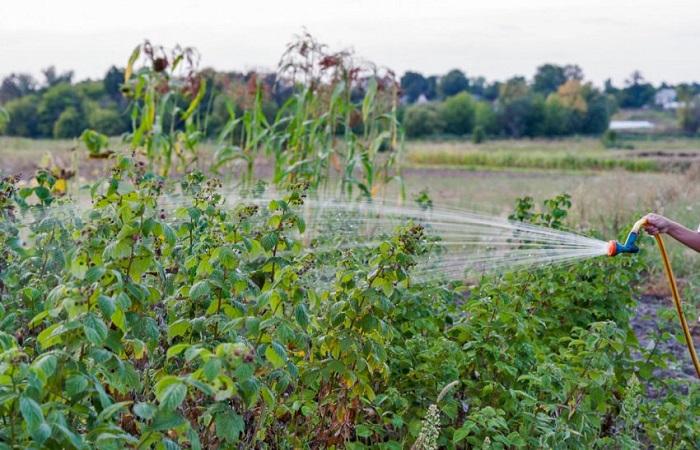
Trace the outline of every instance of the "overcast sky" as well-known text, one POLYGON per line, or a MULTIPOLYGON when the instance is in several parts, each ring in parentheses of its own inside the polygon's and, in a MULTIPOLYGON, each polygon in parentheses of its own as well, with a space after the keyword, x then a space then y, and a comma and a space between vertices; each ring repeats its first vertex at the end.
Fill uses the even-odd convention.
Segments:
POLYGON ((133 47, 144 39, 170 46, 177 43, 197 47, 202 55, 202 65, 224 70, 242 70, 274 67, 287 42, 304 27, 333 48, 353 47, 359 55, 400 72, 408 69, 439 74, 458 67, 471 76, 482 75, 490 79, 504 79, 516 73, 530 77, 542 62, 577 63, 582 67, 587 78, 599 83, 609 77, 621 84, 633 69, 638 69, 652 82, 700 80, 700 0, 297 0, 263 0, 241 1, 227 0, 0 0, 0 75, 21 71, 39 74, 41 68, 54 64, 59 70, 74 69, 78 79, 102 76, 110 64, 124 65, 133 47))

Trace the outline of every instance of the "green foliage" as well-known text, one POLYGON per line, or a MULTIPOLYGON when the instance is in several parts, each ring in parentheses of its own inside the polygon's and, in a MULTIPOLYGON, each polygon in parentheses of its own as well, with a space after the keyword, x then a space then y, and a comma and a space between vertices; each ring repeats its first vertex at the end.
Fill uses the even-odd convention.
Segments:
POLYGON ((37 109, 38 119, 38 131, 43 136, 50 136, 59 137, 55 135, 56 125, 61 116, 65 111, 69 110, 64 119, 64 124, 62 124, 58 130, 62 132, 61 137, 73 137, 79 135, 82 131, 82 129, 76 131, 74 126, 85 119, 82 113, 82 100, 81 96, 70 84, 62 82, 51 87, 42 95, 39 101, 37 109), (65 135, 62 133, 65 129, 65 135))
POLYGON ((696 134, 700 128, 700 98, 696 97, 683 102, 683 106, 677 110, 679 125, 683 131, 689 134, 696 134))
POLYGON ((473 131, 472 134, 472 142, 475 144, 479 144, 485 141, 486 137, 486 134, 483 127, 481 126, 476 126, 473 131))
POLYGON ((424 137, 443 132, 445 128, 445 124, 437 107, 432 104, 427 104, 423 105, 415 105, 407 108, 404 115, 403 125, 406 131, 406 135, 413 138, 424 137))
MULTIPOLYGON (((0 443, 9 447, 104 448, 366 447, 380 446, 428 448, 479 447, 488 444, 495 448, 610 447, 647 443, 668 448, 689 448, 700 430, 694 418, 700 410, 700 392, 691 385, 687 397, 667 388, 658 400, 645 399, 631 377, 636 373, 640 383, 660 385, 647 365, 663 365, 665 356, 639 348, 629 324, 632 291, 641 269, 636 259, 604 259, 581 264, 574 269, 546 269, 488 277, 471 286, 443 282, 411 284, 411 268, 416 258, 431 251, 429 234, 420 225, 406 224, 371 247, 314 254, 298 237, 305 229, 302 217, 304 192, 294 188, 278 201, 245 200, 232 208, 225 207, 218 183, 194 171, 180 181, 184 202, 172 211, 162 212, 161 200, 173 186, 130 159, 118 156, 111 178, 94 184, 92 209, 78 217, 59 208, 45 215, 51 192, 16 187, 16 178, 0 181, 0 238, 5 249, 0 256, 0 421, 0 443), (335 276, 322 282, 308 269, 321 263, 333 268, 335 276), (28 214, 40 218, 21 234, 17 219, 28 214)), ((535 212, 533 199, 521 199, 513 218, 556 228, 564 227, 570 200, 565 195, 546 201, 544 210, 535 212)), ((318 244, 338 242, 330 232, 318 244)), ((38 187, 50 182, 44 173, 39 175, 38 187)))
POLYGON ((469 87, 469 81, 461 70, 457 69, 453 69, 440 78, 438 88, 439 92, 445 99, 467 90, 469 87))
POLYGON ((5 104, 5 108, 9 117, 4 128, 4 133, 11 136, 39 136, 39 127, 37 118, 38 102, 38 97, 34 95, 27 95, 22 97, 12 100, 5 104))
POLYGON ((112 153, 108 149, 109 143, 109 139, 107 136, 93 130, 88 129, 83 132, 80 137, 81 140, 89 152, 90 157, 97 158, 103 158, 108 156, 112 153))
POLYGON ((58 118, 53 125, 53 137, 58 138, 71 138, 79 136, 86 126, 84 122, 84 117, 73 107, 69 107, 62 111, 58 118))
POLYGON ((10 118, 9 114, 6 109, 0 107, 0 134, 4 133, 6 125, 9 122, 10 118))
POLYGON ((463 92, 448 98, 440 105, 439 113, 444 125, 444 130, 448 133, 456 135, 465 135, 471 132, 475 121, 475 103, 472 97, 468 94, 463 92))
POLYGON ((90 128, 100 133, 110 136, 117 136, 128 131, 129 125, 126 116, 113 109, 96 108, 91 111, 88 117, 88 124, 90 128))
POLYGON ((545 64, 538 67, 533 82, 533 89, 537 92, 546 95, 557 91, 558 88, 567 81, 567 78, 564 67, 552 64, 545 64))

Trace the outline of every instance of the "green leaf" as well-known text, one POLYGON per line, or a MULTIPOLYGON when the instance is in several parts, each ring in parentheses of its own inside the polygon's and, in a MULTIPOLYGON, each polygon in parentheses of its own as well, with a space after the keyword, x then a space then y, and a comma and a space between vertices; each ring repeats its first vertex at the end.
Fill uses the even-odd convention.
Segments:
POLYGON ((27 425, 31 429, 38 428, 44 421, 44 417, 40 405, 34 400, 23 395, 20 399, 19 405, 21 414, 27 425))
POLYGON ((115 308, 115 312, 111 315, 111 319, 115 326, 121 330, 125 334, 127 333, 126 322, 126 318, 124 313, 121 308, 115 308))
POLYGON ((160 403, 161 408, 167 411, 175 410, 184 400, 187 394, 187 386, 178 379, 173 380, 168 380, 168 384, 163 387, 159 388, 159 386, 163 380, 155 386, 157 398, 160 403))
POLYGON ((300 304, 295 307, 295 318, 297 322, 302 328, 306 328, 309 323, 309 319, 308 314, 304 305, 300 304))
POLYGON ((72 259, 70 267, 70 273, 75 277, 79 279, 84 279, 89 268, 87 262, 87 255, 83 253, 72 259))
POLYGON ((453 436, 453 443, 457 444, 466 438, 470 434, 471 430, 475 427, 475 423, 470 421, 466 421, 461 428, 456 430, 453 436))
POLYGON ((221 369, 222 364, 220 359, 215 357, 211 357, 204 365, 202 369, 203 369, 203 373, 206 378, 210 381, 214 380, 219 373, 221 369))
POLYGON ((150 429, 157 431, 161 431, 170 430, 179 427, 187 422, 178 414, 171 411, 158 411, 154 417, 150 429))
POLYGON ((166 355, 166 359, 170 359, 172 357, 176 356, 191 346, 190 344, 186 344, 182 343, 183 344, 178 344, 170 347, 167 351, 166 355))
POLYGON ((134 414, 143 419, 148 420, 154 417, 158 409, 153 405, 141 402, 136 404, 133 408, 134 414))
POLYGON ((189 320, 185 319, 181 319, 174 322, 168 326, 168 338, 171 339, 175 337, 182 336, 186 334, 191 328, 191 324, 189 320))
POLYGON ((361 425, 357 425, 356 430, 356 435, 360 437, 365 438, 372 436, 372 432, 367 426, 359 424, 361 425))
POLYGON ((80 374, 78 374, 70 377, 66 380, 65 385, 65 391, 67 395, 71 397, 83 392, 87 389, 88 385, 88 381, 86 377, 80 374))
POLYGON ((103 422, 109 420, 119 411, 126 408, 126 406, 130 405, 133 401, 123 401, 125 402, 120 402, 110 405, 102 410, 99 414, 97 418, 97 422, 103 422))
POLYGON ((268 251, 274 248, 275 246, 278 242, 278 237, 276 233, 269 233, 264 236, 263 236, 261 240, 261 244, 264 249, 268 251))
POLYGON ((194 300, 198 300, 206 298, 210 295, 210 286, 208 281, 204 280, 196 283, 191 286, 189 293, 190 297, 194 300))
POLYGON ((243 419, 231 409, 226 410, 215 415, 216 434, 219 438, 231 443, 237 442, 245 427, 243 419))
POLYGON ((93 313, 88 313, 83 320, 83 329, 88 340, 95 345, 99 345, 103 343, 107 336, 108 330, 103 321, 93 313))
POLYGON ((229 270, 234 269, 236 266, 237 259, 232 249, 228 247, 221 247, 219 250, 219 260, 223 267, 229 270))
POLYGON ((286 359, 286 352, 280 344, 274 342, 268 346, 265 351, 265 357, 275 368, 279 368, 285 365, 286 359))
POLYGON ((100 295, 97 301, 100 308, 105 317, 111 317, 115 310, 115 303, 113 298, 104 295, 100 295))
POLYGON ((51 434, 51 428, 45 421, 40 405, 34 400, 25 396, 20 396, 20 411, 23 418, 27 425, 27 428, 34 441, 41 444, 49 438, 51 434))
POLYGON ((32 368, 38 373, 43 380, 45 380, 49 377, 55 372, 57 365, 57 359, 55 355, 51 354, 45 354, 36 359, 32 364, 32 368))

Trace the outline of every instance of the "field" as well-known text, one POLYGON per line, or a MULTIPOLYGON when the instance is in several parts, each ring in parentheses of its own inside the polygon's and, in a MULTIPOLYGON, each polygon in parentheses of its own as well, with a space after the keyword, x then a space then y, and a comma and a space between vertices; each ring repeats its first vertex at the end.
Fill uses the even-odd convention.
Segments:
MULTIPOLYGON (((297 448, 366 449, 695 448, 700 430, 700 386, 695 382, 653 243, 643 237, 641 257, 602 257, 603 242, 590 243, 598 257, 571 264, 464 276, 465 271, 489 266, 469 253, 449 253, 450 236, 465 240, 465 209, 525 222, 473 219, 478 238, 496 235, 492 224, 502 224, 507 233, 481 241, 490 261, 505 246, 526 261, 581 254, 579 232, 605 240, 624 237, 633 223, 649 210, 668 214, 694 227, 697 221, 699 139, 634 136, 620 139, 623 149, 605 149, 597 139, 493 140, 476 145, 462 141, 406 141, 397 112, 399 89, 395 79, 362 73, 349 54, 324 55, 325 48, 304 37, 285 52, 289 65, 316 82, 297 85, 273 120, 265 117, 262 87, 251 84, 242 112, 229 105, 216 137, 206 137, 205 83, 193 69, 182 75, 146 42, 132 53, 120 90, 130 97, 133 123, 122 141, 89 129, 76 141, 0 138, 0 450, 21 448, 188 449, 297 448), (392 211, 405 212, 410 205, 424 220, 405 215, 391 222, 392 211), (317 199, 329 193, 339 198, 338 207, 317 199), (446 260, 451 271, 433 269, 446 260), (381 200, 404 203, 388 208, 381 200), (418 278, 421 266, 432 276, 418 278), (364 98, 352 100, 361 86, 364 98)), ((694 335, 698 337, 699 259, 669 242, 694 335)), ((185 49, 175 49, 171 61, 191 61, 185 49)))

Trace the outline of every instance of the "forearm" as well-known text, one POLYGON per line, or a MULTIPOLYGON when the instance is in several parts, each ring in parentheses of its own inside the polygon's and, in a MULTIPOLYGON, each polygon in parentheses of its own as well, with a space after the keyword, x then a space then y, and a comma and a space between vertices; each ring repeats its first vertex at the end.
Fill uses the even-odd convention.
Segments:
POLYGON ((700 232, 693 231, 676 222, 672 222, 666 233, 681 243, 694 250, 700 253, 700 232))

